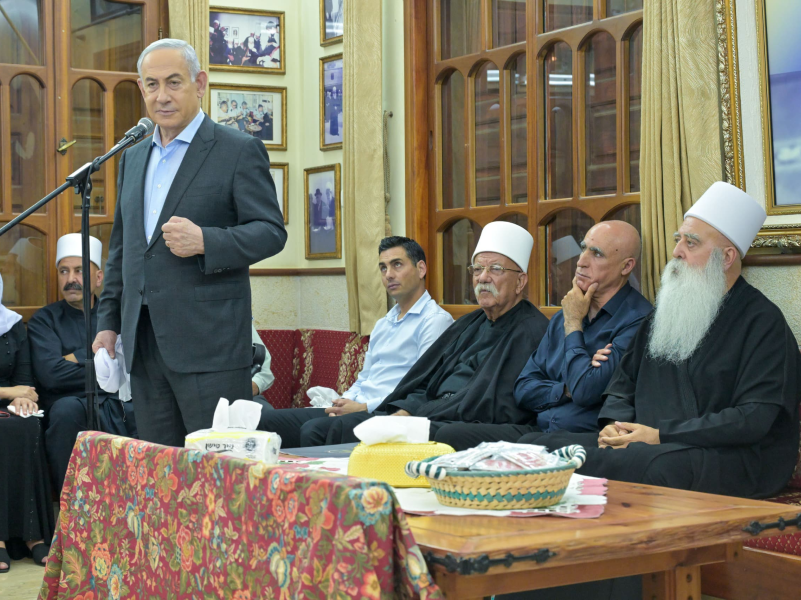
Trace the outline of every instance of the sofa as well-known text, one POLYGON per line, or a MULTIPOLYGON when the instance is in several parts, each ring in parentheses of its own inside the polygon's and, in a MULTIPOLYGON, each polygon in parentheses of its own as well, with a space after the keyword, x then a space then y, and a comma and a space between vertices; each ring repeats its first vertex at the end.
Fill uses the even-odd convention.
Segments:
POLYGON ((275 377, 274 384, 262 394, 275 409, 309 407, 309 400, 306 393, 311 387, 321 386, 334 389, 341 393, 351 387, 362 368, 370 337, 348 332, 314 329, 285 330, 257 330, 271 356, 271 369, 275 377))

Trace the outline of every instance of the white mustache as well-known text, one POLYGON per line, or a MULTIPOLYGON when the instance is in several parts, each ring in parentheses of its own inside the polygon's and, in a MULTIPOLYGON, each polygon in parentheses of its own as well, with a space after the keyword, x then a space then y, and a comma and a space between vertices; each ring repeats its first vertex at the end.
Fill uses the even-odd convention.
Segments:
POLYGON ((478 297, 483 290, 492 294, 494 298, 498 298, 499 293, 494 284, 490 282, 491 283, 479 283, 475 286, 474 291, 476 297, 478 297))

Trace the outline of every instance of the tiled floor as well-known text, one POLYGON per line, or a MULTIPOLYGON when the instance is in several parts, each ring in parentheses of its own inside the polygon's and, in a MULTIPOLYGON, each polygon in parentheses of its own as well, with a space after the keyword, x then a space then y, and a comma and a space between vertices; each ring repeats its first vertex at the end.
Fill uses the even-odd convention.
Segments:
POLYGON ((0 574, 0 597, 3 600, 35 600, 38 596, 44 574, 44 568, 36 566, 31 558, 27 558, 19 561, 12 561, 10 571, 4 574, 0 574))

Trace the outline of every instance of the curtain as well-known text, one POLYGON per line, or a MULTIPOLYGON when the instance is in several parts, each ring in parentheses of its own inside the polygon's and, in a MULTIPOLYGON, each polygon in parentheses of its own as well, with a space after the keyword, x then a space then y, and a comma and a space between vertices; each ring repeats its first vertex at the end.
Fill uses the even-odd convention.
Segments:
POLYGON ((377 321, 385 315, 387 310, 386 294, 377 267, 378 245, 385 232, 384 170, 383 159, 382 54, 382 18, 381 3, 374 0, 349 0, 345 8, 344 22, 343 83, 344 96, 343 113, 343 158, 344 238, 350 329, 362 335, 369 335, 377 321))
MULTIPOLYGON (((202 70, 209 71, 209 0, 169 0, 169 37, 184 40, 191 44, 196 51, 202 70)), ((210 108, 210 95, 208 89, 202 100, 202 108, 208 115, 210 108)))
POLYGON ((644 3, 641 144, 641 203, 643 247, 642 260, 642 289, 645 296, 653 301, 665 265, 672 258, 673 234, 681 225, 684 213, 714 181, 725 180, 719 106, 720 102, 716 27, 714 2, 699 2, 695 0, 649 0, 644 3))

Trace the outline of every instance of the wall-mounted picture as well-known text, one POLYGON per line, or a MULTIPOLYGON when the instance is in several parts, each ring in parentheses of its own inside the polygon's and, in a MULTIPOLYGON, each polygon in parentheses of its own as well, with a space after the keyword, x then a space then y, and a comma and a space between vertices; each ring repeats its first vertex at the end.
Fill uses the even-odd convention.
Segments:
POLYGON ((284 44, 284 12, 246 10, 211 7, 209 19, 209 57, 210 69, 273 74, 282 74, 286 72, 283 52, 284 44))
POLYGON ((211 117, 215 122, 234 128, 263 141, 268 150, 287 150, 286 129, 286 88, 230 84, 210 84, 211 117))
POLYGON ((343 59, 341 54, 320 58, 320 144, 321 150, 342 149, 343 107, 343 59))
POLYGON ((340 164, 304 169, 304 178, 306 259, 314 259, 341 258, 341 220, 340 197, 340 164))
POLYGON ((343 9, 345 0, 320 0, 320 40, 321 46, 326 46, 342 42, 344 25, 344 14, 343 9))
POLYGON ((289 220, 288 215, 288 163, 283 163, 273 162, 270 166, 270 172, 275 184, 278 202, 282 212, 284 224, 288 224, 289 220))

